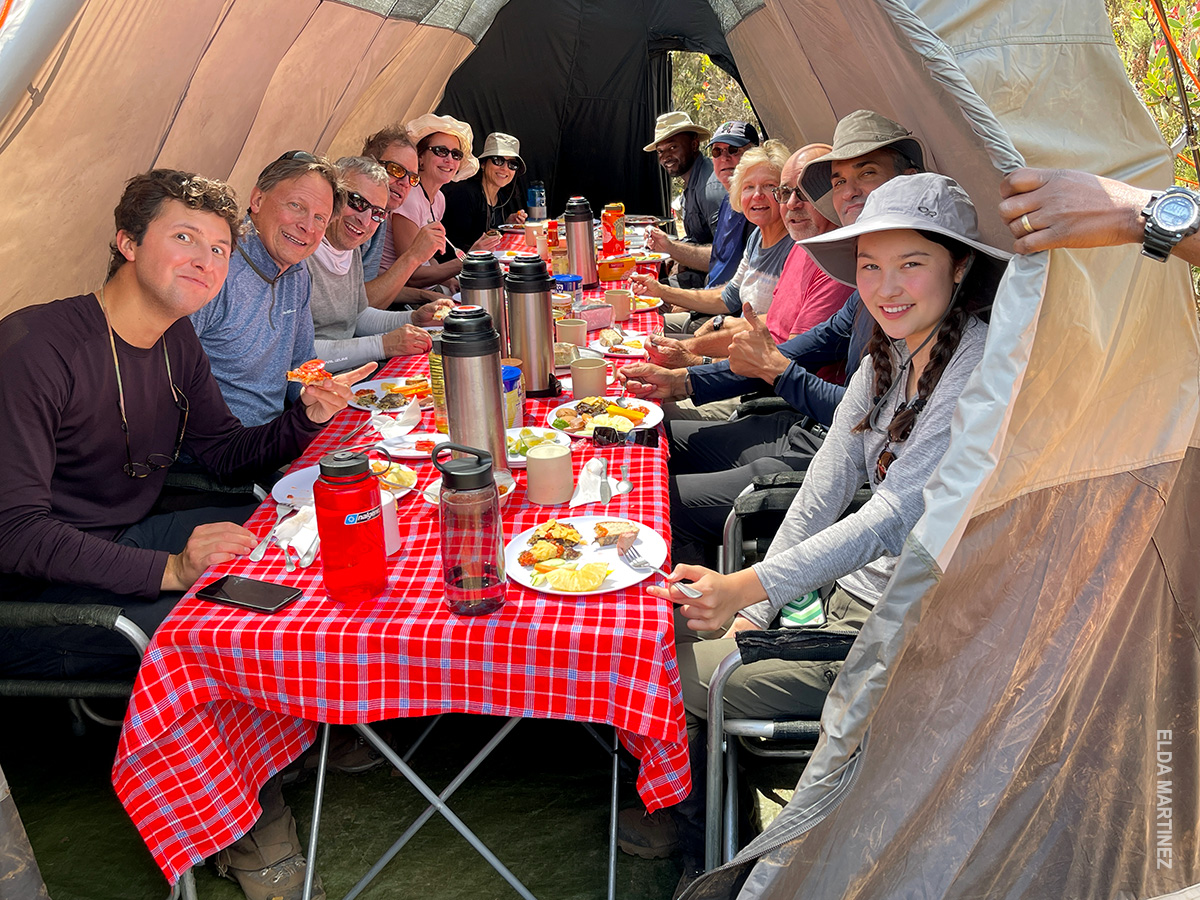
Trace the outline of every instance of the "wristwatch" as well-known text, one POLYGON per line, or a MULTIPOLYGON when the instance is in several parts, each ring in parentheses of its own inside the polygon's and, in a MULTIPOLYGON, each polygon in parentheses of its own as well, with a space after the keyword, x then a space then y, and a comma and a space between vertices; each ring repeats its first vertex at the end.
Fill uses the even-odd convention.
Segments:
POLYGON ((1165 262, 1173 249, 1183 238, 1196 232, 1200 226, 1200 194, 1183 187, 1173 186, 1164 191, 1154 193, 1141 213, 1146 220, 1142 245, 1142 254, 1159 262, 1165 262))
POLYGON ((714 316, 711 321, 713 330, 720 330, 726 317, 724 314, 719 314, 714 316))

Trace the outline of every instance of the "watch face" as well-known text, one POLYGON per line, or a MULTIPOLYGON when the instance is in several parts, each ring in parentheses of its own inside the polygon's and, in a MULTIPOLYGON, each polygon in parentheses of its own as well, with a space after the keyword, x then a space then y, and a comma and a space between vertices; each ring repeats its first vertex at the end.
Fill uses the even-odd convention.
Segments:
POLYGON ((1169 230, 1177 230, 1192 224, 1200 212, 1195 201, 1191 197, 1183 195, 1171 195, 1164 197, 1153 213, 1155 221, 1162 227, 1169 230))

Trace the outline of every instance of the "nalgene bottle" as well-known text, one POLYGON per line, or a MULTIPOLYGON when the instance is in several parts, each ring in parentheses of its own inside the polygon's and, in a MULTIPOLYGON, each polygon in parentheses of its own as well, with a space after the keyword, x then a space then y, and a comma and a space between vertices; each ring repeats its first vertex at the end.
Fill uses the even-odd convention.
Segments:
POLYGON ((446 602, 452 612, 462 615, 483 615, 499 609, 505 601, 506 583, 503 549, 503 526, 500 514, 500 498, 493 474, 491 455, 486 451, 452 443, 438 445, 433 455, 434 464, 442 474, 440 501, 441 545, 446 602), (452 451, 460 454, 457 458, 445 459, 452 451))
POLYGON ((328 454, 320 460, 320 474, 314 485, 313 492, 325 588, 329 597, 337 603, 353 606, 369 601, 383 592, 386 584, 387 569, 379 482, 371 470, 369 457, 363 453, 345 450, 328 454))

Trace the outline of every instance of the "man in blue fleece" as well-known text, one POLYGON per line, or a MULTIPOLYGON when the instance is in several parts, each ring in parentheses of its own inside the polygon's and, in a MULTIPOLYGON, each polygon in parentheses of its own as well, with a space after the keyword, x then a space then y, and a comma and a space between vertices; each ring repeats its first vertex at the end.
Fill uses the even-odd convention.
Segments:
POLYGON ((329 221, 342 209, 345 195, 335 168, 328 160, 302 151, 290 151, 263 169, 251 194, 245 234, 231 257, 226 284, 212 301, 189 317, 211 364, 213 374, 231 411, 246 426, 261 425, 281 415, 287 400, 296 401, 301 385, 286 381, 287 371, 314 357, 314 333, 310 307, 311 281, 305 260, 319 247, 329 221))

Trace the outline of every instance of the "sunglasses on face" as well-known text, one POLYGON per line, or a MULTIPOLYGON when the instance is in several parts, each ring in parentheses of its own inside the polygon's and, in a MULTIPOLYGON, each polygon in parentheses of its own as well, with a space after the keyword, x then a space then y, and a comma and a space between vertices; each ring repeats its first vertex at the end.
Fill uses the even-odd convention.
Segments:
POLYGON ((746 149, 745 145, 741 147, 723 147, 720 145, 713 145, 710 151, 712 159, 718 159, 723 156, 734 157, 738 156, 746 149))
POLYGON ((456 161, 461 161, 464 155, 462 150, 455 148, 451 148, 441 145, 434 145, 427 148, 428 151, 440 158, 450 157, 456 161))
POLYGON ((385 208, 372 205, 368 200, 361 195, 355 192, 348 192, 346 202, 349 207, 357 212, 362 212, 369 209, 371 212, 371 219, 377 223, 382 223, 386 218, 387 212, 385 208))
POLYGON ((420 177, 418 173, 411 172, 396 162, 380 160, 380 163, 384 168, 389 176, 401 180, 407 179, 410 186, 415 187, 420 184, 420 177))
POLYGON ((653 447, 657 447, 659 443, 659 433, 657 429, 634 429, 625 433, 618 432, 616 428, 609 426, 597 426, 593 428, 592 436, 594 444, 598 446, 625 444, 653 447))
POLYGON ((799 187, 791 188, 793 187, 780 186, 771 190, 771 194, 780 205, 786 205, 790 200, 794 194, 799 201, 807 201, 799 187))
POLYGON ((515 172, 519 171, 521 163, 516 159, 509 159, 497 156, 488 158, 488 162, 497 167, 507 166, 511 170, 515 172))

